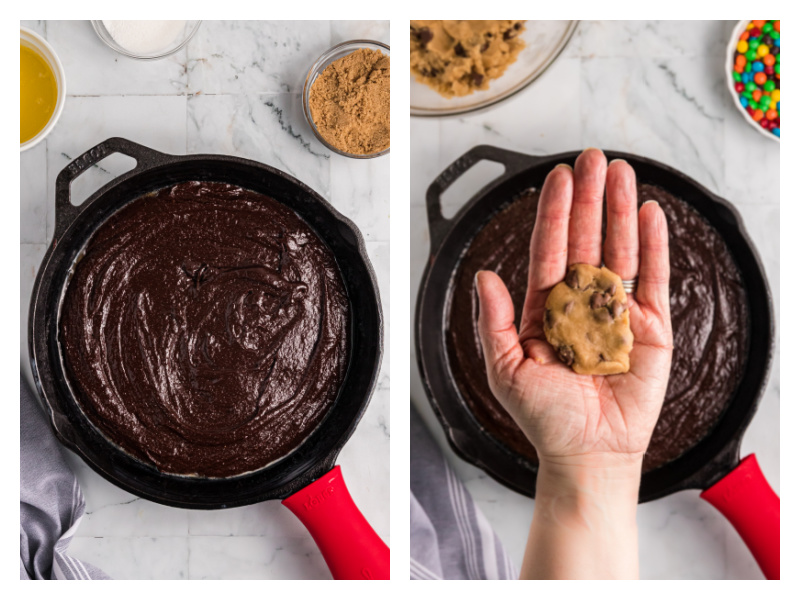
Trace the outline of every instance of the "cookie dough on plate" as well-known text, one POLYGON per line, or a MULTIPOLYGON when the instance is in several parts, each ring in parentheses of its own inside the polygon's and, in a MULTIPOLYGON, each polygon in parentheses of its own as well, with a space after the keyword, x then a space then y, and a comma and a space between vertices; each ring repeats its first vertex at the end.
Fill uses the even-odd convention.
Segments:
POLYGON ((464 96, 489 87, 489 80, 499 78, 509 65, 515 61, 525 44, 518 36, 524 31, 524 20, 411 20, 411 70, 418 81, 427 85, 445 97, 464 96))
POLYGON ((544 329, 547 340, 554 348, 559 359, 579 374, 608 375, 628 372, 630 366, 629 357, 633 343, 633 336, 630 327, 627 299, 620 277, 605 267, 599 268, 586 264, 577 264, 569 267, 564 281, 556 285, 547 298, 544 316, 544 329))

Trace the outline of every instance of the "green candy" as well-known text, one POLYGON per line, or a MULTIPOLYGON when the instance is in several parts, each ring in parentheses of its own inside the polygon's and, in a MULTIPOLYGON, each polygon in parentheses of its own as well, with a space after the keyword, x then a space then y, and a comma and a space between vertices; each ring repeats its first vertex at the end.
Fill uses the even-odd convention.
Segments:
POLYGON ((780 63, 780 53, 778 53, 775 56, 777 64, 778 63, 780 63))
POLYGON ((772 31, 771 31, 769 35, 774 39, 779 39, 780 37, 780 32, 774 30, 772 31))
POLYGON ((774 66, 774 70, 776 74, 780 74, 780 64, 778 63, 777 62, 774 66))
POLYGON ((746 90, 741 93, 741 96, 746 98, 749 100, 753 99, 752 98, 752 95, 750 91, 749 91, 746 90))
POLYGON ((745 89, 749 92, 751 92, 757 89, 757 85, 753 82, 752 81, 745 84, 745 89))
POLYGON ((766 22, 762 29, 764 33, 768 34, 773 31, 773 26, 771 22, 766 22))
POLYGON ((751 62, 756 60, 757 58, 757 54, 755 49, 749 49, 745 54, 746 59, 751 62))
POLYGON ((748 73, 751 72, 752 68, 752 63, 748 61, 745 66, 744 72, 748 73))
POLYGON ((766 92, 770 92, 774 90, 775 88, 775 82, 771 80, 768 80, 764 85, 764 89, 766 92))
POLYGON ((751 37, 748 42, 750 48, 752 49, 756 49, 760 44, 760 36, 755 38, 751 37))
POLYGON ((741 74, 735 71, 733 71, 732 76, 735 82, 741 82, 741 74))
POLYGON ((751 99, 748 103, 751 109, 755 110, 758 108, 758 104, 753 100, 751 99))
POLYGON ((760 108, 765 112, 769 109, 771 100, 766 96, 762 96, 762 100, 760 102, 760 108))

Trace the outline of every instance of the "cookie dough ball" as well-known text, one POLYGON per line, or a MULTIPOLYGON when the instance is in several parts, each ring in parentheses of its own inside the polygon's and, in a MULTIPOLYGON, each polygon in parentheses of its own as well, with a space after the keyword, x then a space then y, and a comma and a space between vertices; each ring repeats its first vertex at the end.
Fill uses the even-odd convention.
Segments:
POLYGON ((546 301, 544 317, 544 329, 547 340, 554 348, 559 359, 579 374, 596 375, 608 375, 628 372, 630 367, 629 357, 633 344, 633 336, 630 327, 627 299, 620 277, 605 267, 599 268, 586 264, 577 264, 570 267, 564 280, 553 288, 546 301))
POLYGON ((524 21, 518 20, 411 20, 411 70, 418 81, 431 87, 444 97, 465 96, 475 91, 489 89, 489 80, 499 78, 509 65, 515 61, 525 44, 518 36, 524 31, 524 21))

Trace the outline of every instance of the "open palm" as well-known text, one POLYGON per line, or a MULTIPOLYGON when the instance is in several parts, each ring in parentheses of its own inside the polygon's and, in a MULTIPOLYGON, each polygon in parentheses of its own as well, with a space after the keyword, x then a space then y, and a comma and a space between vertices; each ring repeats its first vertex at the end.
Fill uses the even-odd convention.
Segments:
POLYGON ((549 174, 542 189, 531 243, 528 287, 519 334, 515 327, 513 302, 502 280, 494 272, 479 272, 477 279, 480 307, 479 328, 491 390, 534 445, 541 459, 580 459, 597 455, 641 458, 646 449, 663 403, 671 364, 672 336, 669 303, 669 263, 667 225, 664 213, 656 203, 646 203, 637 211, 636 176, 628 163, 616 160, 607 166, 603 152, 590 148, 577 159, 574 170, 560 165, 549 174), (606 266, 626 280, 639 276, 636 292, 628 298, 634 343, 628 373, 608 376, 579 375, 559 361, 546 339, 542 328, 545 301, 553 286, 564 279, 568 265, 579 263, 606 266), (607 194, 607 233, 604 245, 602 238, 603 191, 607 194))

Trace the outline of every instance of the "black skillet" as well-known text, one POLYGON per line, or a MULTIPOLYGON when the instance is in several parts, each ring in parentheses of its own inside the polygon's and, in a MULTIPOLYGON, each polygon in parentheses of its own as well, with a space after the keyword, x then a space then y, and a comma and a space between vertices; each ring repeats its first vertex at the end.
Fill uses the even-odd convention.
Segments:
POLYGON ((56 178, 55 236, 42 262, 34 285, 29 320, 29 349, 33 377, 57 438, 104 478, 139 497, 171 506, 200 509, 219 509, 250 504, 280 498, 308 527, 336 578, 389 578, 388 549, 353 504, 335 460, 365 411, 377 380, 382 355, 383 323, 376 279, 360 231, 307 185, 272 167, 242 158, 216 155, 170 156, 120 138, 111 138, 94 147, 65 167, 56 178), (91 236, 112 214, 144 194, 187 180, 226 182, 268 195, 296 211, 317 233, 334 253, 351 302, 351 361, 339 394, 327 417, 302 445, 284 458, 260 470, 229 478, 204 478, 166 474, 122 451, 89 422, 76 402, 66 381, 57 335, 60 303, 70 268, 91 236), (114 152, 135 158, 136 167, 102 187, 79 207, 70 202, 70 184, 77 176, 114 152))
MULTIPOLYGON (((774 342, 774 328, 771 295, 761 262, 735 208, 682 173, 653 160, 609 150, 607 159, 623 158, 633 166, 640 182, 657 185, 689 203, 721 233, 744 277, 750 311, 750 348, 743 379, 718 423, 696 445, 679 458, 643 475, 640 491, 640 502, 650 501, 684 489, 706 490, 700 495, 719 509, 735 525, 768 578, 779 578, 779 500, 761 473, 754 455, 739 460, 740 443, 767 383, 774 342)), ((449 286, 463 253, 475 235, 499 209, 520 192, 531 187, 541 187, 547 173, 559 163, 573 164, 579 152, 537 157, 488 146, 477 146, 453 162, 427 189, 426 201, 431 243, 430 255, 421 283, 416 305, 415 334, 418 363, 425 391, 454 451, 463 459, 481 468, 502 484, 530 497, 534 497, 537 466, 490 435, 477 421, 462 398, 449 370, 444 334, 449 286), (478 191, 451 220, 442 217, 441 196, 448 187, 475 164, 485 159, 505 166, 505 173, 478 191)))

